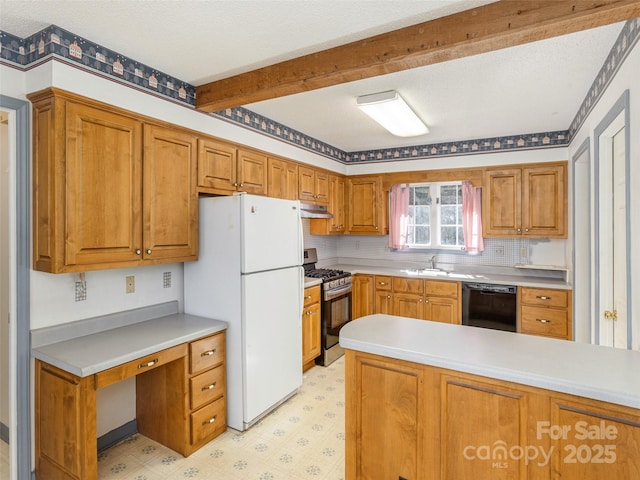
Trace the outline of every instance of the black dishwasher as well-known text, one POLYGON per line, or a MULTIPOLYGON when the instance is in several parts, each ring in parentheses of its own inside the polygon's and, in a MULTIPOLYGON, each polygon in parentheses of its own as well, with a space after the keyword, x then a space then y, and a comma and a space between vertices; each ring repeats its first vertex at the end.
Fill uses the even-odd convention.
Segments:
POLYGON ((471 326, 515 332, 517 327, 517 286, 462 282, 462 324, 471 326))

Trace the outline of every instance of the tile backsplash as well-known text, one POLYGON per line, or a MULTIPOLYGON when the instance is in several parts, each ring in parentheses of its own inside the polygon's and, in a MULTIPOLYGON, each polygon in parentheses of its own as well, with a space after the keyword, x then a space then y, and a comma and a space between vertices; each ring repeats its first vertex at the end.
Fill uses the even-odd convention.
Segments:
POLYGON ((354 259, 361 263, 374 262, 388 265, 392 263, 404 267, 420 265, 425 266, 433 254, 437 254, 437 265, 445 270, 454 269, 458 266, 486 266, 511 268, 518 264, 532 264, 566 266, 565 255, 566 240, 550 240, 494 238, 484 238, 485 250, 479 255, 470 255, 459 251, 450 252, 441 250, 413 252, 400 252, 390 250, 387 245, 388 236, 345 235, 341 236, 317 236, 309 234, 309 220, 303 220, 304 248, 315 247, 318 253, 319 265, 335 263, 339 260, 354 259))

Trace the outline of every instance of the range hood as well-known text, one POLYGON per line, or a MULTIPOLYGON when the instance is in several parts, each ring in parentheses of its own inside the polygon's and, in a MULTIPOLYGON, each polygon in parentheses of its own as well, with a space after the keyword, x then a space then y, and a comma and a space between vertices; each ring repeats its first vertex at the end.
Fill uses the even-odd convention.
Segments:
POLYGON ((333 215, 327 211, 327 205, 318 205, 301 203, 300 205, 302 218, 333 218, 333 215))

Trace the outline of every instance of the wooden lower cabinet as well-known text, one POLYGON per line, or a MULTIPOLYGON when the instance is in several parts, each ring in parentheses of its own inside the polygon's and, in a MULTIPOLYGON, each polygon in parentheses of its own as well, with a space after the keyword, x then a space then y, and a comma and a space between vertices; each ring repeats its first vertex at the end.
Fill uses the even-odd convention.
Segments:
POLYGON ((640 410, 538 388, 355 351, 347 349, 345 366, 346 396, 346 480, 404 479, 409 480, 436 479, 448 480, 471 479, 477 480, 522 479, 540 480, 557 479, 583 480, 640 478, 640 410))
POLYGON ((519 287, 518 304, 519 320, 518 331, 522 333, 545 336, 562 339, 571 340, 573 336, 572 317, 572 290, 525 287, 519 287))
POLYGON ((136 375, 136 418, 139 432, 186 457, 226 430, 226 393, 225 332, 220 332, 186 344, 182 344, 86 377, 79 377, 40 360, 35 360, 35 455, 37 480, 97 480, 96 391, 100 388, 136 375))
POLYGON ((304 372, 315 365, 315 359, 321 354, 321 309, 320 305, 321 287, 320 285, 309 287, 304 289, 304 305, 302 313, 302 368, 304 372))
POLYGON ((355 274, 352 278, 352 320, 374 313, 374 276, 372 275, 355 274))

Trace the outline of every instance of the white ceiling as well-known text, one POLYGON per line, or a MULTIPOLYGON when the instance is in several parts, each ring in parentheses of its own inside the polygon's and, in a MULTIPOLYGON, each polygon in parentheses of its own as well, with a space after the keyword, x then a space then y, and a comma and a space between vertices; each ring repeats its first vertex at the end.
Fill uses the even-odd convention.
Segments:
MULTIPOLYGON (((252 104, 244 107, 345 151, 353 151, 542 132, 567 129, 622 27, 620 23, 587 31, 462 59, 252 104), (430 127, 430 133, 424 136, 404 139, 392 136, 354 107, 356 96, 391 89, 398 90, 430 127)), ((0 0, 0 30, 25 38, 53 24, 196 86, 250 70, 492 2, 465 0, 196 0, 188 1, 145 0, 0 0)))

